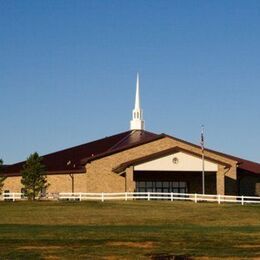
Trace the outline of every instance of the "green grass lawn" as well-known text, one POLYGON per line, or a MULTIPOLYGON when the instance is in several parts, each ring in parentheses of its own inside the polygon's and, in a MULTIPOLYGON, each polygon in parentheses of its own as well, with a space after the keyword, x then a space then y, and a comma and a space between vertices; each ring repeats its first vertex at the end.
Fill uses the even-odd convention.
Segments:
POLYGON ((246 259, 260 258, 260 205, 241 205, 201 203, 196 204, 191 202, 129 201, 125 202, 14 202, 0 202, 0 259, 112 259, 148 259, 153 255, 161 254, 178 255, 184 255, 199 259, 203 257, 225 257, 246 259))

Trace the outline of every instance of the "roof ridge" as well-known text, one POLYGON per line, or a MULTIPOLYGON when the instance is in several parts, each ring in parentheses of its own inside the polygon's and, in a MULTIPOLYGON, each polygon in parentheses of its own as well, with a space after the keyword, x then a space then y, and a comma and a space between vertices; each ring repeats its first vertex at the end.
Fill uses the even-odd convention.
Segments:
MULTIPOLYGON (((103 137, 103 138, 88 142, 86 142, 82 144, 77 145, 63 149, 53 152, 41 155, 40 156, 40 157, 44 157, 54 155, 58 153, 72 150, 76 148, 83 147, 86 145, 96 143, 94 142, 102 141, 109 138, 113 138, 113 137, 125 134, 131 131, 127 130, 129 131, 126 131, 116 134, 109 136, 103 137)), ((22 161, 21 161, 11 164, 7 165, 8 167, 11 166, 18 164, 23 163, 26 161, 24 160, 22 161)))
MULTIPOLYGON (((165 134, 154 134, 155 136, 148 140, 135 143, 136 144, 126 145, 125 147, 121 148, 120 147, 112 150, 108 150, 104 152, 91 157, 87 157, 82 159, 81 162, 81 164, 85 164, 86 163, 95 160, 99 158, 101 158, 107 155, 115 153, 120 151, 129 149, 134 147, 140 145, 154 141, 161 138, 165 137, 165 134)), ((135 131, 139 131, 141 130, 137 130, 135 131)), ((145 131, 143 132, 148 132, 146 131, 145 131)), ((147 133, 152 133, 150 132, 149 132, 147 133)), ((141 131, 143 131, 142 129, 141 131)))
POLYGON ((129 135, 130 136, 135 132, 137 131, 135 130, 131 130, 131 132, 122 139, 115 144, 107 150, 104 152, 108 152, 112 150, 120 144, 124 142, 128 137, 129 139, 129 135))
POLYGON ((67 148, 61 150, 55 151, 57 152, 49 153, 42 156, 45 156, 50 155, 61 152, 74 149, 75 148, 77 148, 85 145, 90 144, 101 141, 102 140, 103 140, 117 136, 121 135, 130 131, 124 131, 126 132, 121 132, 121 133, 109 136, 104 137, 93 141, 88 142, 78 145, 67 148))

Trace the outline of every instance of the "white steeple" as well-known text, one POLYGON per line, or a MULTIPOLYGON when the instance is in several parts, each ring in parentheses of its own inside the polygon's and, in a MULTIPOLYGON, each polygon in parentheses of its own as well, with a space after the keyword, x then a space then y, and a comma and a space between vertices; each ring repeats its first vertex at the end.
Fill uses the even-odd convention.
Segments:
POLYGON ((135 105, 134 109, 132 113, 132 119, 130 123, 130 129, 133 130, 144 130, 144 123, 143 116, 143 112, 141 108, 140 96, 139 85, 139 74, 137 73, 136 91, 135 101, 135 105))

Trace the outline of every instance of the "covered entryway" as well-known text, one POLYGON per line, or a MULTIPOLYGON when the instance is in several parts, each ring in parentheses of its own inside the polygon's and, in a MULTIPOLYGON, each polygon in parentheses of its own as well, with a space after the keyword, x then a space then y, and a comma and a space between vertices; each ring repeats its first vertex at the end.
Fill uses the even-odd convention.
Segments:
MULTIPOLYGON (((202 193, 202 159, 196 155, 190 154, 183 151, 176 151, 176 152, 151 160, 139 164, 134 166, 134 180, 136 184, 135 191, 172 192, 185 193, 202 193)), ((216 194, 216 173, 218 169, 217 164, 206 159, 204 163, 205 167, 205 190, 207 194, 216 194)))
MULTIPOLYGON (((121 174, 125 177, 125 191, 130 192, 138 191, 147 192, 167 192, 202 193, 202 159, 200 154, 192 150, 188 150, 178 147, 174 147, 172 148, 124 162, 113 169, 114 172, 121 174)), ((232 168, 232 172, 230 171, 231 167, 227 162, 218 160, 214 156, 210 157, 206 155, 204 162, 205 184, 205 194, 225 194, 225 186, 233 188, 226 193, 228 194, 232 194, 236 191, 234 183, 228 183, 230 173, 236 175, 236 168, 232 168)))
MULTIPOLYGON (((134 171, 134 175, 135 189, 136 192, 163 192, 186 193, 202 193, 202 172, 195 172, 189 171, 191 172, 171 171, 134 171)), ((216 194, 216 172, 205 172, 205 182, 206 194, 216 194)))

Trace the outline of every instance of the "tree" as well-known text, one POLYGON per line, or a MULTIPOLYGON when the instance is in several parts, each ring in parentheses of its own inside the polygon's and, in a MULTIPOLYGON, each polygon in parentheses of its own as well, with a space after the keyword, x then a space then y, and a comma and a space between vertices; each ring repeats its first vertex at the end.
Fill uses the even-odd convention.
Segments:
POLYGON ((28 157, 22 171, 21 170, 22 177, 21 182, 24 186, 23 190, 24 190, 25 195, 31 200, 35 200, 40 195, 41 191, 47 188, 48 186, 46 174, 46 169, 44 165, 42 163, 42 158, 35 152, 28 157))
POLYGON ((4 160, 0 159, 0 195, 2 193, 2 189, 4 185, 4 180, 7 178, 4 176, 2 176, 3 170, 3 161, 4 160))

